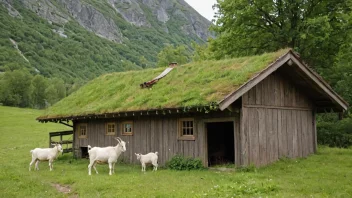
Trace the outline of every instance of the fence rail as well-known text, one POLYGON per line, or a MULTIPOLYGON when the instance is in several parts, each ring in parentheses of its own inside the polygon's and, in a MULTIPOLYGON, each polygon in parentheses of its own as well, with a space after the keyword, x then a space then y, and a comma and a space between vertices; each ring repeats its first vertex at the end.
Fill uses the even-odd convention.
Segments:
POLYGON ((50 144, 61 143, 63 147, 63 153, 66 153, 73 152, 73 131, 60 131, 56 132, 50 132, 49 135, 49 147, 53 146, 50 144), (72 135, 71 139, 63 139, 63 136, 70 136, 68 135, 72 135), (59 141, 51 139, 54 137, 58 137, 59 135, 60 139, 59 141), (63 145, 66 145, 66 148, 64 148, 65 146, 63 145), (70 149, 69 147, 70 145, 70 149))

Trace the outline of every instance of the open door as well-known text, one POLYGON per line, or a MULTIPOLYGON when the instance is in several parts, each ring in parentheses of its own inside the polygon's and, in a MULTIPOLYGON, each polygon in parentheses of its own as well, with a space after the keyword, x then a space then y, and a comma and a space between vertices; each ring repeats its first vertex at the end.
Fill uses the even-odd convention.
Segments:
POLYGON ((207 130, 207 134, 208 156, 208 166, 211 166, 225 164, 234 164, 234 148, 235 150, 234 143, 234 122, 212 122, 206 124, 207 130))
POLYGON ((89 156, 88 151, 88 147, 80 147, 81 151, 81 158, 87 158, 88 160, 89 156))

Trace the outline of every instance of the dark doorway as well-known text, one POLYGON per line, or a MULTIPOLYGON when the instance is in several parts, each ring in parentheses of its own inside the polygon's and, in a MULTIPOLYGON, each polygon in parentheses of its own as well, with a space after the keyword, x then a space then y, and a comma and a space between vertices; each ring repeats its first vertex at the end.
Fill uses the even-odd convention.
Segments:
POLYGON ((80 147, 81 149, 81 158, 89 158, 88 151, 88 147, 80 147))
POLYGON ((215 122, 211 123, 207 123, 206 128, 207 126, 207 133, 208 153, 208 166, 212 166, 222 164, 234 163, 234 129, 233 122, 215 122))

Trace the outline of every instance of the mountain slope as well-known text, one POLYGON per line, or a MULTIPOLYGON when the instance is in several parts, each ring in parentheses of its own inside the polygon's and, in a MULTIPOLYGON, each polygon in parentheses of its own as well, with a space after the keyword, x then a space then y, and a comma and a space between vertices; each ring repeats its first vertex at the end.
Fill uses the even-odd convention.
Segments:
POLYGON ((4 71, 8 67, 12 69, 16 68, 27 67, 34 73, 39 73, 48 77, 59 77, 69 81, 76 79, 88 80, 105 73, 116 71, 122 71, 155 66, 157 54, 166 44, 178 45, 182 44, 189 45, 193 41, 200 43, 204 42, 210 35, 208 28, 211 23, 198 14, 186 3, 182 0, 86 0, 73 0, 69 1, 61 0, 0 0, 0 71, 4 71))

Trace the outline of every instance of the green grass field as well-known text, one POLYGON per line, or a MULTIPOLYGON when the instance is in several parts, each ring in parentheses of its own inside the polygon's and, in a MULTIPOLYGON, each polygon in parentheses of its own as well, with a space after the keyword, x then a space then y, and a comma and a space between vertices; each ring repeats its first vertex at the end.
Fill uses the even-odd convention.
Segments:
POLYGON ((0 164, 0 197, 130 197, 238 197, 352 197, 352 149, 343 149, 320 147, 318 154, 310 156, 306 159, 290 160, 286 159, 269 166, 258 169, 248 169, 249 172, 242 171, 222 172, 212 170, 192 171, 174 171, 163 169, 153 172, 148 168, 146 174, 142 174, 138 165, 128 165, 120 164, 116 165, 115 175, 109 177, 107 165, 98 165, 99 176, 92 171, 92 176, 88 176, 87 171, 88 160, 84 159, 78 160, 73 159, 71 155, 67 154, 59 157, 54 163, 54 170, 50 173, 47 161, 39 164, 40 170, 28 172, 28 168, 31 157, 29 151, 36 147, 48 147, 48 132, 70 129, 60 124, 39 123, 34 119, 44 112, 36 110, 13 108, 0 106, 0 164), (70 187, 70 192, 66 194, 58 191, 53 185, 70 187))

